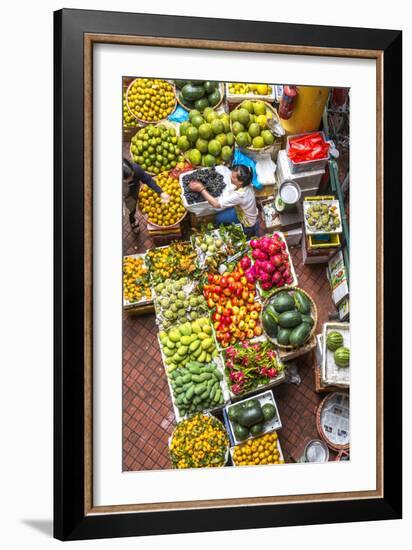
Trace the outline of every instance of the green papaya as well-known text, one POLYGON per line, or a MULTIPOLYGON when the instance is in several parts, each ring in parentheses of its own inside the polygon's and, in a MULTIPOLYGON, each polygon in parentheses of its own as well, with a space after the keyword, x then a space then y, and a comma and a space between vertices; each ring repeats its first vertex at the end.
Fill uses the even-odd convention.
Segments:
POLYGON ((306 323, 302 323, 294 328, 290 333, 289 338, 289 342, 291 346, 297 347, 303 345, 309 337, 312 330, 312 327, 306 323))
POLYGON ((311 313, 311 303, 307 297, 303 293, 299 291, 295 291, 294 294, 294 300, 296 309, 301 313, 306 315, 311 313))
POLYGON ((283 345, 289 345, 289 337, 291 330, 289 329, 284 328, 280 327, 278 331, 277 338, 277 340, 278 344, 283 345))
POLYGON ((285 292, 281 292, 275 296, 271 302, 275 308, 277 312, 281 313, 287 311, 291 310, 295 308, 295 302, 292 296, 285 292))
POLYGON ((293 328, 301 324, 302 320, 301 315, 299 312, 295 311, 288 311, 281 313, 278 318, 278 322, 281 327, 284 328, 293 328))

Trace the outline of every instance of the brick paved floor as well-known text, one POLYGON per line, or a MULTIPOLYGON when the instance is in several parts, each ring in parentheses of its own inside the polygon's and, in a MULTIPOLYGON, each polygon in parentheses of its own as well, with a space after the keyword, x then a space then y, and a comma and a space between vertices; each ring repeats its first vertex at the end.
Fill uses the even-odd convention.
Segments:
MULTIPOLYGON (((130 316, 125 314, 123 320, 123 348, 124 354, 123 377, 123 470, 149 470, 171 468, 168 454, 168 439, 174 428, 174 416, 165 374, 161 362, 154 315, 130 316)), ((301 378, 301 385, 283 384, 273 390, 278 406, 283 427, 279 432, 279 437, 287 462, 299 457, 303 445, 307 440, 318 437, 315 421, 315 411, 323 395, 315 393, 312 366, 312 355, 308 354, 296 360, 301 378)), ((324 265, 303 266, 301 259, 301 251, 299 247, 291 249, 292 258, 299 281, 299 285, 315 298, 318 309, 318 332, 323 323, 336 311, 332 302, 324 265)), ((145 224, 141 222, 142 230, 139 237, 130 231, 125 216, 124 233, 124 255, 140 252, 153 245, 145 229, 145 224)))

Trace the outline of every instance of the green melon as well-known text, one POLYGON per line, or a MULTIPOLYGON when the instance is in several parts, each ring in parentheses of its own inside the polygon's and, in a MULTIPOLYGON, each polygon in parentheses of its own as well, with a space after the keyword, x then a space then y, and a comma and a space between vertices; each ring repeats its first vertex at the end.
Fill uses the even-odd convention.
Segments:
POLYGON ((341 333, 337 331, 330 331, 332 332, 328 332, 326 340, 326 345, 329 350, 334 352, 335 351, 339 348, 343 346, 344 339, 341 333))
POLYGON ((350 359, 350 351, 348 348, 344 347, 340 347, 335 351, 334 356, 335 362, 337 366, 341 368, 345 368, 349 367, 350 359))

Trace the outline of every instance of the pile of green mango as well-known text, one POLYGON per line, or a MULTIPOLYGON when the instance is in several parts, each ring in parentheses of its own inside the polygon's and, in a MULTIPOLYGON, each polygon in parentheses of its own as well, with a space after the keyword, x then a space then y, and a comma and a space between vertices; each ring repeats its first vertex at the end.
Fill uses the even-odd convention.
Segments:
POLYGON ((220 383, 223 378, 223 376, 216 364, 212 363, 203 364, 196 361, 188 361, 185 367, 175 369, 169 376, 175 404, 181 417, 193 414, 197 412, 210 410, 224 403, 224 397, 220 383))
POLYGON ((163 331, 159 333, 159 337, 161 344, 167 370, 169 374, 178 367, 183 367, 190 361, 195 361, 199 363, 210 363, 214 357, 218 357, 218 353, 212 333, 212 327, 208 317, 202 317, 192 322, 188 321, 173 328, 167 332, 163 331))

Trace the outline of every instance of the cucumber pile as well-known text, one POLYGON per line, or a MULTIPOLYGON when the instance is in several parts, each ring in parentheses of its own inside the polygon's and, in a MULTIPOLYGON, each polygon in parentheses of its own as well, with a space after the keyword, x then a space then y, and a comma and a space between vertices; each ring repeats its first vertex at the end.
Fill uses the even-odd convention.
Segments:
POLYGON ((312 304, 308 297, 302 292, 298 290, 292 291, 283 291, 274 295, 263 308, 262 317, 262 326, 267 336, 278 344, 284 346, 298 347, 303 345, 309 338, 313 328, 315 321, 312 315, 312 304))
POLYGON ((189 361, 186 365, 171 372, 169 376, 175 403, 181 417, 193 414, 197 412, 210 410, 224 403, 224 398, 220 381, 224 378, 218 367, 213 363, 204 364, 194 361, 189 361))
POLYGON ((251 436, 257 436, 261 434, 265 431, 265 422, 271 421, 276 415, 276 408, 270 403, 265 403, 262 407, 258 398, 253 399, 249 399, 241 403, 233 405, 228 408, 228 416, 232 424, 233 432, 238 441, 242 441, 251 436))

